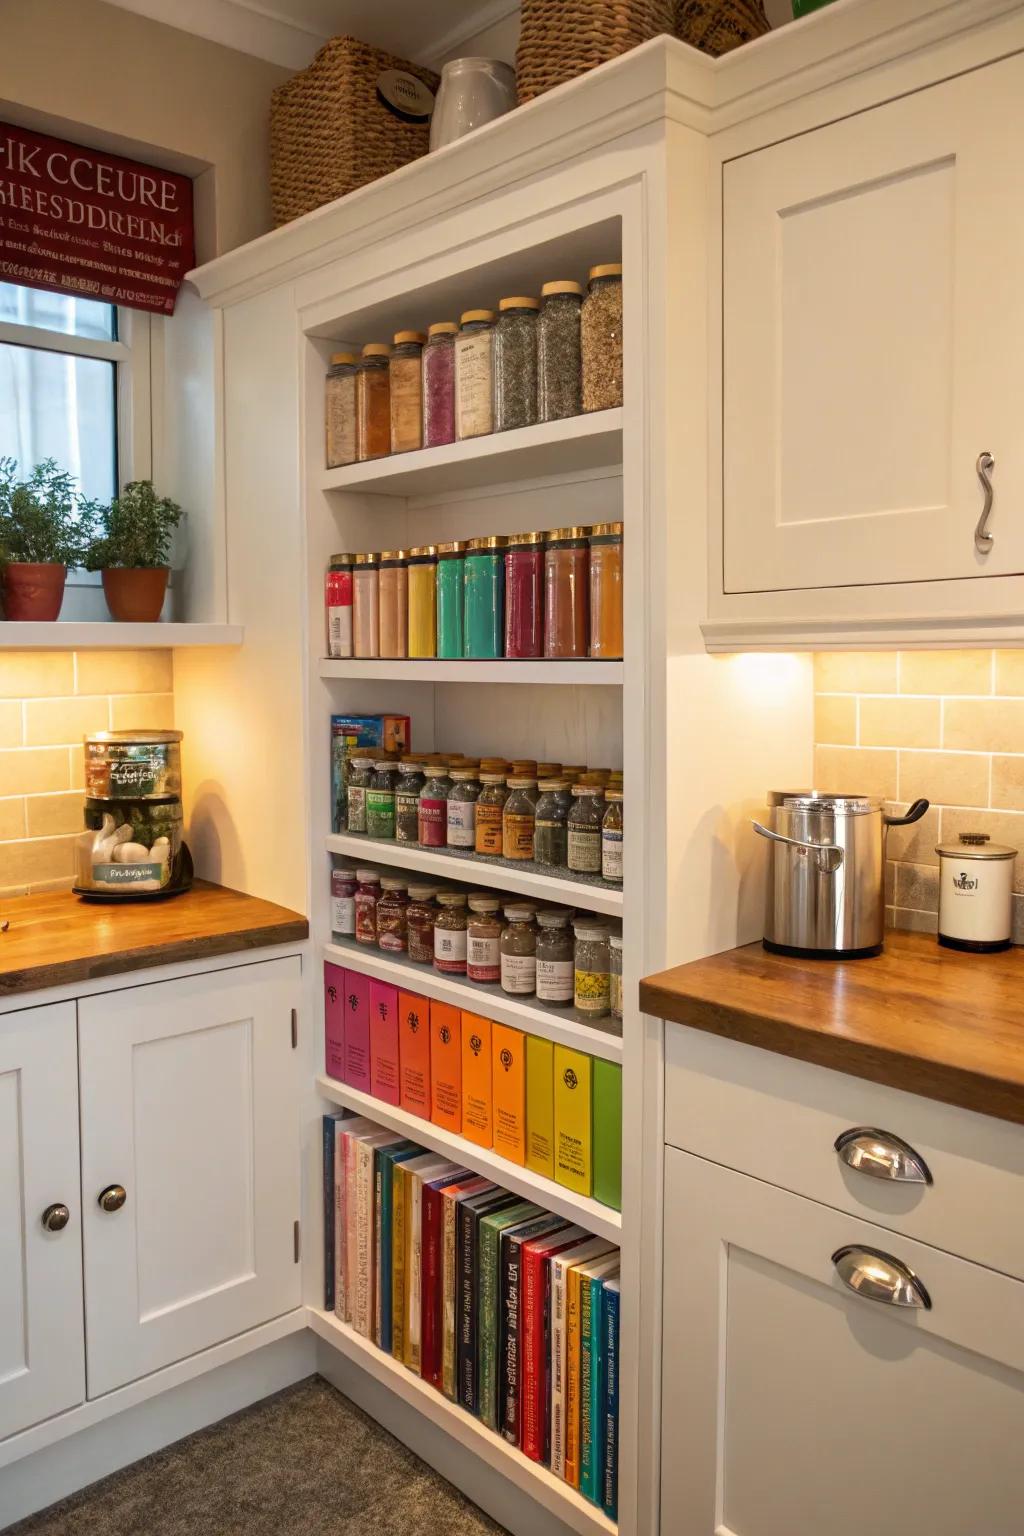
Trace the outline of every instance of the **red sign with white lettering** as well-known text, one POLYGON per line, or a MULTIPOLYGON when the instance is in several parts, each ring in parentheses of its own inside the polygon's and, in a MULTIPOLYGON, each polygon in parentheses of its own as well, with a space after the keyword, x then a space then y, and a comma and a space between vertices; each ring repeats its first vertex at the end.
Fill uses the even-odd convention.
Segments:
POLYGON ((183 276, 194 263, 192 184, 188 177, 0 123, 0 280, 148 311, 172 313, 183 276))

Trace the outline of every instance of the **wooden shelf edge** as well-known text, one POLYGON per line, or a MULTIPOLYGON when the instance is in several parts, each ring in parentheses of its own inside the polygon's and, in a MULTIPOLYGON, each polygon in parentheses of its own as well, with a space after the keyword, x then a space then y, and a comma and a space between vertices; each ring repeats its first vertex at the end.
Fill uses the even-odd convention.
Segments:
POLYGON ((547 1468, 529 1459, 481 1422, 441 1394, 328 1311, 306 1307, 310 1328, 321 1338, 406 1401, 423 1410, 433 1422, 559 1518, 581 1536, 614 1536, 619 1528, 596 1507, 547 1468))
POLYGON ((316 1081, 321 1093, 332 1102, 360 1113, 428 1148, 477 1170, 511 1191, 579 1224, 594 1234, 618 1245, 622 1243, 622 1219, 620 1213, 588 1197, 581 1196, 452 1132, 323 1074, 319 1074, 316 1081))

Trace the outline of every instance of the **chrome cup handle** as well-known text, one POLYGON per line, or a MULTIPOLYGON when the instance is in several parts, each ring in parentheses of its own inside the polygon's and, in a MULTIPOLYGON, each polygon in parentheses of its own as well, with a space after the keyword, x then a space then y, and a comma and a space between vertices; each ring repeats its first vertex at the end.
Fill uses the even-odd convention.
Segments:
POLYGON ((825 873, 836 873, 844 862, 844 853, 842 849, 833 845, 811 843, 787 837, 753 820, 751 824, 757 834, 771 841, 800 850, 804 854, 813 854, 819 869, 825 873))
POLYGON ((832 1254, 832 1262, 839 1278, 845 1286, 863 1299, 899 1307, 931 1310, 932 1302, 926 1287, 906 1264, 881 1250, 862 1245, 846 1245, 832 1254))

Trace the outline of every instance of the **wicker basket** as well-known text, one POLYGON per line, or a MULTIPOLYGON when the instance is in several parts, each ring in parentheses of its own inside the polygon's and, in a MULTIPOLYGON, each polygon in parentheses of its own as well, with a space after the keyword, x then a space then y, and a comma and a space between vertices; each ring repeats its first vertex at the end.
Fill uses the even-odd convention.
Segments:
POLYGON ((344 35, 328 42, 318 53, 312 64, 273 91, 270 126, 272 208, 278 226, 391 172, 429 151, 429 122, 408 122, 395 115, 377 96, 377 80, 386 69, 411 73, 436 92, 438 75, 344 35))
POLYGON ((675 0, 522 0, 520 40, 516 60, 519 103, 525 102, 612 59, 661 33, 673 33, 675 0))
POLYGON ((679 39, 715 56, 725 53, 769 31, 771 27, 764 10, 763 0, 676 0, 675 34, 679 39))

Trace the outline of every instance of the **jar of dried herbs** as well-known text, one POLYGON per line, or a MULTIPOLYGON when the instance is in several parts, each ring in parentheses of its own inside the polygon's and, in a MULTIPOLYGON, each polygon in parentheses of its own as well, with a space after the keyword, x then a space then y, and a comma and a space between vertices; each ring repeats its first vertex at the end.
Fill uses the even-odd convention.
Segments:
POLYGON ((537 420, 537 320, 539 301, 530 297, 514 296, 501 299, 499 306, 499 317, 494 334, 494 431, 503 431, 533 425, 537 420))
POLYGON ((534 854, 536 792, 535 778, 514 776, 508 779, 509 796, 503 808, 502 825, 503 857, 510 860, 533 860, 534 854))
POLYGON ((362 350, 356 381, 357 421, 357 457, 360 462, 388 455, 391 447, 391 426, 389 372, 390 347, 385 344, 369 343, 362 350))
POLYGON ((366 809, 366 795, 373 778, 376 766, 376 755, 353 755, 349 761, 347 778, 346 831, 351 834, 365 834, 367 830, 366 809))
POLYGON ((418 802, 418 842, 421 847, 444 849, 447 841, 447 801, 450 790, 450 784, 447 766, 440 763, 430 765, 418 802))
POLYGON ((395 840, 395 794, 399 775, 397 766, 390 758, 376 761, 372 778, 366 790, 366 832, 369 837, 388 840, 395 840))
POLYGON ((501 856, 503 852, 503 810, 509 795, 505 770, 486 770, 481 766, 480 777, 481 791, 476 803, 475 850, 480 855, 501 856))
POLYGON ((421 761, 407 756, 400 761, 398 780, 395 789, 395 841, 414 844, 418 843, 418 804, 420 792, 425 781, 421 761))
POLYGON ((409 903, 406 881, 397 877, 383 876, 381 880, 381 895, 376 908, 377 943, 379 950, 390 953, 404 953, 407 949, 407 915, 409 903))
POLYGON ((622 1021, 623 1015, 623 942, 621 934, 611 934, 609 938, 609 975, 610 1009, 612 1017, 622 1021))
POLYGON ((606 807, 601 826, 601 875, 606 880, 622 884, 623 878, 623 792, 621 787, 610 783, 605 792, 606 807))
POLYGON ((326 464, 331 469, 356 462, 356 378, 358 363, 357 355, 350 352, 337 352, 331 355, 325 386, 326 464))
POLYGON ((467 895, 462 891, 440 891, 437 898, 439 908, 434 927, 434 968, 444 974, 465 975, 467 964, 467 895))
POLYGON ((567 781, 557 778, 540 780, 535 815, 534 856, 536 863, 553 868, 565 868, 567 863, 569 809, 572 802, 567 781))
POLYGON ((623 344, 622 263, 610 263, 591 267, 589 275, 588 292, 583 302, 581 314, 582 404, 585 412, 621 407, 623 400, 623 344))
POLYGON ((583 296, 583 286, 573 281, 546 282, 542 288, 542 304, 538 321, 538 419, 544 422, 580 414, 582 406, 581 350, 581 307, 583 296))
POLYGON ((355 937, 357 942, 370 946, 377 946, 376 909, 381 895, 380 876, 375 869, 358 869, 355 897, 355 937))
POLYGON ((525 904, 515 904, 504 907, 506 923, 501 933, 500 948, 500 977, 502 990, 512 995, 534 995, 536 983, 536 931, 533 908, 525 904))
POLYGON ((476 805, 481 789, 476 764, 463 764, 450 769, 451 786, 447 803, 447 846, 471 851, 475 847, 476 825, 476 805))
POLYGON ((492 359, 495 317, 491 310, 475 309, 462 313, 459 333, 454 342, 455 384, 455 424, 457 441, 491 433, 493 429, 493 382, 492 359))
POLYGON ((422 445, 422 381, 421 358, 426 337, 421 332, 404 330, 395 334, 389 365, 391 427, 391 453, 397 453, 419 449, 422 445))
POLYGON ((454 357, 454 339, 459 327, 453 322, 436 322, 428 327, 427 342, 422 354, 423 426, 423 447, 429 447, 452 443, 455 437, 454 357))
POLYGON ((574 1005, 579 1012, 594 1018, 606 1016, 610 1009, 610 960, 609 935, 607 927, 590 916, 574 920, 574 1005))
POLYGON ((567 867, 575 873, 601 874, 602 853, 603 787, 599 784, 584 782, 572 787, 573 801, 568 814, 567 837, 567 867))
POLYGON ((435 899, 437 887, 428 883, 412 883, 407 887, 410 900, 406 912, 408 956, 411 961, 432 966, 434 957, 434 927, 438 910, 435 899))
POLYGON ((500 939, 503 926, 498 915, 500 904, 498 897, 483 893, 475 893, 468 896, 469 913, 467 932, 467 978, 475 983, 492 983, 500 980, 500 939))
POLYGON ((559 1006, 572 1005, 574 993, 574 937, 569 927, 570 911, 563 909, 547 909, 537 913, 536 919, 538 930, 536 945, 536 994, 538 1001, 559 1006))

